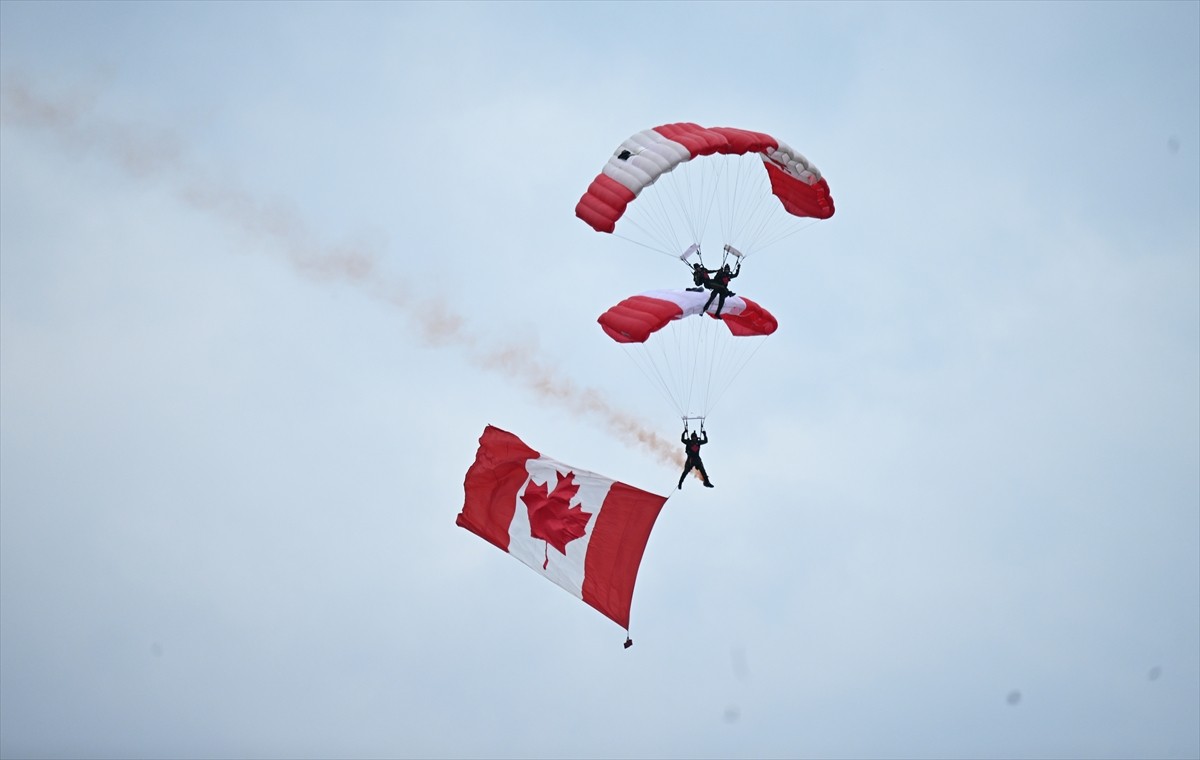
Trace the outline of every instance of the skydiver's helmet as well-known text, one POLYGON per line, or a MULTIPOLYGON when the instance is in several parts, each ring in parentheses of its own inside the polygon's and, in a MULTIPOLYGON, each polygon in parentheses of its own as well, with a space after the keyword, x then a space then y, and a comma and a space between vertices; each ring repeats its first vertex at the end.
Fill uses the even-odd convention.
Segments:
POLYGON ((698 440, 699 436, 697 432, 698 431, 693 430, 690 437, 694 440, 698 440))

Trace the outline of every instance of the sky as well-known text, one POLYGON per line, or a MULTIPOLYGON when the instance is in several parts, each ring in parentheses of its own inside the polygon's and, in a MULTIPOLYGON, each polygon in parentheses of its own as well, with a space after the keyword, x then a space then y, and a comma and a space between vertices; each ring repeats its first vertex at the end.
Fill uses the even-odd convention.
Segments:
POLYGON ((4 758, 1194 758, 1200 755, 1200 3, 106 3, 2 2, 0 8, 0 752, 4 758), (639 130, 678 120, 764 131, 801 150, 828 179, 838 212, 749 261, 737 291, 771 308, 780 324, 709 419, 705 464, 717 488, 675 487, 678 416, 594 323, 605 308, 638 291, 687 285, 680 264, 588 228, 572 209, 617 144, 639 130), (633 601, 630 634, 501 552, 456 525, 466 471, 486 424, 508 430, 545 455, 670 497, 647 544, 633 601))

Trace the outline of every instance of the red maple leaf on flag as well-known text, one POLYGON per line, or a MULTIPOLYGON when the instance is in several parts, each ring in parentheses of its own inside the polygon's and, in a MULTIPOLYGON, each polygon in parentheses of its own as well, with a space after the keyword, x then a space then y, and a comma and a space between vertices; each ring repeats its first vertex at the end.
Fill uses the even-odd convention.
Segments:
MULTIPOLYGON (((565 556, 566 544, 585 535, 588 522, 593 513, 584 512, 579 505, 571 507, 570 502, 580 488, 574 481, 574 472, 569 472, 565 477, 559 478, 556 473, 556 482, 553 490, 548 490, 549 482, 541 485, 530 482, 521 498, 527 507, 532 538, 543 540, 565 556)), ((548 566, 548 547, 544 568, 548 566)))

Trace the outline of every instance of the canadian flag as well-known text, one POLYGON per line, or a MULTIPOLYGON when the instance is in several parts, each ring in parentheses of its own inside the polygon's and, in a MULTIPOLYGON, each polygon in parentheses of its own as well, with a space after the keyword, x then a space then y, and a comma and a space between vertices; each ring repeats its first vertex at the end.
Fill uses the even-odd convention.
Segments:
POLYGON ((512 434, 488 424, 480 438, 476 458, 464 477, 465 501, 456 523, 500 548, 628 630, 631 601, 637 574, 650 532, 667 498, 543 456, 512 434))

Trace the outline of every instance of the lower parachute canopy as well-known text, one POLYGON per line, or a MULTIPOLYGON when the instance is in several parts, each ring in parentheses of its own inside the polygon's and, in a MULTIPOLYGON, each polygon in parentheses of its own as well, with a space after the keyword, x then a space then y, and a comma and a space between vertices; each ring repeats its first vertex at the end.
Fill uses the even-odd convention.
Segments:
POLYGON ((601 315, 598 320, 602 328, 611 338, 620 343, 641 343, 672 321, 705 313, 724 322, 733 336, 763 336, 773 334, 779 325, 772 314, 750 299, 734 295, 726 298, 719 317, 714 316, 719 300, 713 299, 709 305, 710 293, 685 290, 655 290, 627 298, 601 315))
POLYGON ((615 342, 625 345, 632 360, 673 404, 681 417, 706 417, 740 373, 766 337, 775 332, 779 324, 774 316, 759 304, 742 296, 727 296, 719 317, 715 317, 718 299, 709 304, 710 291, 672 290, 654 290, 627 298, 606 311, 597 319, 605 333, 615 342))

